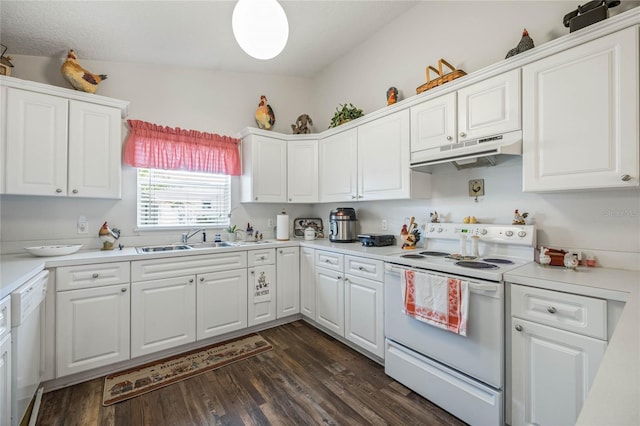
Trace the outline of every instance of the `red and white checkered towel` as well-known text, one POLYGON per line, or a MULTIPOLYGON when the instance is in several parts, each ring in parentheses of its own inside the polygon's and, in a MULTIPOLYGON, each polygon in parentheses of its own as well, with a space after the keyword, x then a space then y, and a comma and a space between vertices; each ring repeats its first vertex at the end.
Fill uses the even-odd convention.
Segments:
POLYGON ((411 270, 406 270, 401 274, 402 280, 403 313, 418 320, 463 336, 467 335, 467 326, 469 295, 468 281, 418 272, 411 270))

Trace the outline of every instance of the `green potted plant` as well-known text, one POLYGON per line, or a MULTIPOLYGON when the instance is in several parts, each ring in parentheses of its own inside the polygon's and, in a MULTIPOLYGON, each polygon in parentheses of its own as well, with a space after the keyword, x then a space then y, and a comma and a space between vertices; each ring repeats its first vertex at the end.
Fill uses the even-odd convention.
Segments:
POLYGON ((351 103, 347 104, 341 104, 337 107, 329 127, 330 128, 336 127, 344 123, 357 118, 364 116, 362 109, 357 108, 351 103))
POLYGON ((227 241, 232 242, 236 241, 236 236, 238 232, 242 232, 241 230, 237 228, 237 225, 229 225, 225 230, 227 234, 227 241))

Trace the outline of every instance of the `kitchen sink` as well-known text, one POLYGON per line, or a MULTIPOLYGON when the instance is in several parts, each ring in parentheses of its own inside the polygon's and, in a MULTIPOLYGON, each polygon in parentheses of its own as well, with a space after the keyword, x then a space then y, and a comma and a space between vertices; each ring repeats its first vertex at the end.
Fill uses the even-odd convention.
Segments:
POLYGON ((235 247, 238 245, 237 243, 224 241, 225 242, 209 242, 193 243, 189 243, 189 245, 188 246, 194 249, 218 248, 227 247, 235 247))
POLYGON ((140 253, 144 253, 163 252, 172 251, 189 250, 193 248, 189 245, 179 244, 172 244, 170 245, 163 245, 153 246, 137 247, 136 250, 140 253))

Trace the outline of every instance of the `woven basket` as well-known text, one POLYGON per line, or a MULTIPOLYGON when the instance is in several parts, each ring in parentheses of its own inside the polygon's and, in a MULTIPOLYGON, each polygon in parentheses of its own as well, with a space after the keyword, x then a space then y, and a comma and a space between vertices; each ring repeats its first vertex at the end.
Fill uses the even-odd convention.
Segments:
POLYGON ((463 76, 467 74, 462 70, 457 69, 450 64, 445 60, 441 58, 438 62, 438 70, 429 65, 426 69, 426 76, 427 82, 416 89, 417 94, 419 94, 430 89, 441 85, 463 76), (443 64, 447 66, 451 71, 451 72, 443 75, 443 64), (438 78, 431 80, 430 70, 438 74, 438 78))

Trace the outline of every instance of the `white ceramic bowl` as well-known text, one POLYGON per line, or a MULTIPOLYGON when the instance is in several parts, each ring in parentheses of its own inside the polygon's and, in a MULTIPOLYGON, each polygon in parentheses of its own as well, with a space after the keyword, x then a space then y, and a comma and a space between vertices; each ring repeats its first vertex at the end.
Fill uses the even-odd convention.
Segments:
POLYGON ((32 254, 32 255, 41 257, 48 256, 58 256, 71 254, 77 252, 83 245, 54 245, 52 246, 45 246, 29 247, 25 247, 25 250, 32 254))

